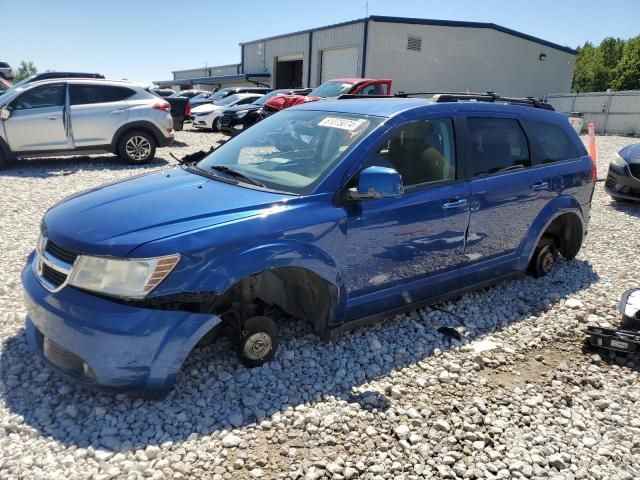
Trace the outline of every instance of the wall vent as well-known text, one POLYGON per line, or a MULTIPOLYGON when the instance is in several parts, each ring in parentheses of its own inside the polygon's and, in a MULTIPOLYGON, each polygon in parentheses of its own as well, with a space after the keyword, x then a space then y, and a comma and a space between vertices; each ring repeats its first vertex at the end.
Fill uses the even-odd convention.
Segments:
POLYGON ((414 51, 421 51, 422 42, 422 38, 421 37, 409 35, 408 37, 407 46, 407 50, 414 51))

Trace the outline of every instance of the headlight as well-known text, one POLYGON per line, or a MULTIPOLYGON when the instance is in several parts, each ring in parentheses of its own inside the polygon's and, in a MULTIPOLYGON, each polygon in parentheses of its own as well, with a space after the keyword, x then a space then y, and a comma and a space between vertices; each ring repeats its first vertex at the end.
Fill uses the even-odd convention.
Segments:
POLYGON ((162 282, 174 268, 180 259, 180 254, 161 257, 142 259, 116 259, 100 257, 85 256, 81 255, 77 259, 69 280, 69 284, 80 288, 114 296, 132 298, 143 298, 162 282))
POLYGON ((623 169, 627 168, 627 163, 618 153, 611 162, 611 164, 623 169))
POLYGON ((248 111, 249 110, 247 110, 243 111, 237 112, 235 116, 239 119, 242 118, 247 115, 248 111))

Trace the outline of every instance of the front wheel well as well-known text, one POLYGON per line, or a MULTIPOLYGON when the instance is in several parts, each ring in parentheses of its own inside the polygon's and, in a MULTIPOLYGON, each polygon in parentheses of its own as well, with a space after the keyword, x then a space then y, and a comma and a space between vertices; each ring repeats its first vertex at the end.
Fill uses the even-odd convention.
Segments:
POLYGON ((334 310, 337 297, 337 288, 312 271, 301 267, 278 267, 254 274, 236 283, 217 298, 213 309, 216 314, 223 315, 232 311, 236 316, 260 314, 256 311, 261 305, 274 306, 294 318, 309 322, 316 333, 321 334, 325 333, 334 310), (243 292, 243 285, 249 285, 249 293, 243 292))
POLYGON ((553 237, 556 241, 557 248, 564 258, 568 260, 575 258, 581 247, 584 235, 582 222, 578 216, 574 213, 564 213, 554 219, 544 232, 544 235, 553 237))

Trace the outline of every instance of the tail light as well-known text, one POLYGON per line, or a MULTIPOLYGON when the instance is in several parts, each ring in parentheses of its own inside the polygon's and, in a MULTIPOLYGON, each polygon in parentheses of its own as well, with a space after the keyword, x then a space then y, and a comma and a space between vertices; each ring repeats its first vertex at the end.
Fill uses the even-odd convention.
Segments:
POLYGON ((170 110, 170 104, 167 102, 160 102, 153 105, 154 110, 155 109, 167 112, 171 111, 170 110))
POLYGON ((184 116, 186 117, 190 116, 191 112, 191 109, 190 104, 191 103, 187 102, 185 108, 184 116))

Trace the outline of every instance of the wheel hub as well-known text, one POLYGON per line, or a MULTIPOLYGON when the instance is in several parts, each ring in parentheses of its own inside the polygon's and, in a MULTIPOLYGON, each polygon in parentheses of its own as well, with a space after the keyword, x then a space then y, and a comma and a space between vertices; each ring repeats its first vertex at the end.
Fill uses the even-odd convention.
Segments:
POLYGON ((554 262, 554 256, 552 252, 547 252, 543 255, 542 259, 541 266, 544 273, 549 273, 552 269, 554 262))
POLYGON ((248 337, 244 343, 243 350, 243 355, 250 360, 260 360, 266 357, 271 350, 272 346, 272 341, 270 336, 266 333, 262 332, 257 332, 248 337))
POLYGON ((127 154, 132 160, 137 161, 143 160, 148 157, 150 152, 151 148, 149 141, 145 138, 141 136, 132 136, 127 142, 125 146, 126 152, 127 154))

